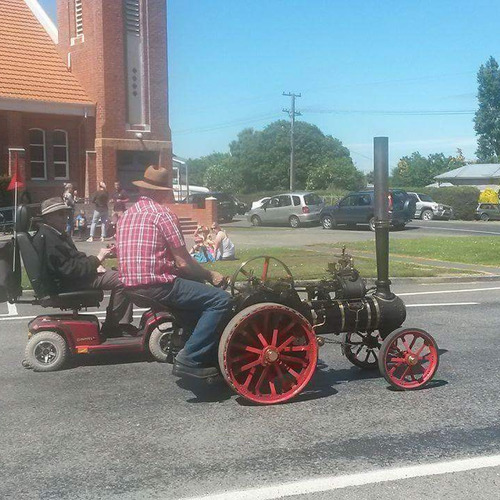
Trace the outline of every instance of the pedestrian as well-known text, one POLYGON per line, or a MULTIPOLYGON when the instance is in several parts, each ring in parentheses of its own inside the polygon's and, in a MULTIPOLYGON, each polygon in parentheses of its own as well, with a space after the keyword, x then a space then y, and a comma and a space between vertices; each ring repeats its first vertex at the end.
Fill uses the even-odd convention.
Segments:
POLYGON ((91 243, 94 239, 96 226, 99 221, 101 222, 101 241, 104 241, 107 235, 108 212, 109 194, 107 190, 105 182, 100 182, 98 191, 93 194, 91 200, 95 207, 92 219, 90 233, 90 237, 86 240, 91 243))
POLYGON ((212 229, 215 253, 215 260, 235 260, 235 246, 232 242, 227 235, 226 231, 222 229, 220 225, 216 222, 214 222, 211 227, 212 229))
POLYGON ((75 207, 76 201, 74 188, 73 184, 69 183, 64 183, 64 190, 62 196, 63 201, 68 208, 68 218, 66 228, 66 233, 71 237, 73 233, 74 223, 74 217, 75 207))

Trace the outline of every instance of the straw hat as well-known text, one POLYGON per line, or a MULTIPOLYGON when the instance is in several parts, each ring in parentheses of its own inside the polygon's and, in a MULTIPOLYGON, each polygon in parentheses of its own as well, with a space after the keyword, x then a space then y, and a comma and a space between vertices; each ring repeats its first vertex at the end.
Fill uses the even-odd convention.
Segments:
POLYGON ((144 176, 142 180, 133 181, 132 183, 137 186, 140 187, 153 190, 174 190, 170 187, 168 187, 169 181, 169 175, 168 170, 162 167, 158 166, 150 165, 146 170, 144 176))
POLYGON ((63 210, 67 211, 71 209, 59 198, 55 197, 43 201, 41 204, 41 214, 42 216, 58 211, 63 210))

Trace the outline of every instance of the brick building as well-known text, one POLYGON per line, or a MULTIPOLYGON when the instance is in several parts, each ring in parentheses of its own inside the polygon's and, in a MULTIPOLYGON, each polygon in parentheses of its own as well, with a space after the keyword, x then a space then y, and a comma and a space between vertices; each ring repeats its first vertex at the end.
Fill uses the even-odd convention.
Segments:
POLYGON ((84 193, 92 192, 99 181, 103 180, 110 184, 117 178, 127 183, 138 176, 148 164, 159 163, 171 168, 172 151, 167 106, 166 17, 165 0, 57 0, 58 30, 35 0, 1 0, 0 8, 0 147, 3 152, 0 167, 4 173, 9 169, 9 150, 26 150, 25 170, 28 189, 36 199, 61 191, 61 181, 73 181, 84 193))
MULTIPOLYGON (((110 187, 117 178, 128 188, 132 180, 141 178, 147 165, 160 164, 172 171, 172 147, 168 116, 168 106, 166 0, 57 0, 57 29, 36 0, 0 0, 0 174, 11 174, 15 160, 20 158, 27 188, 34 202, 61 193, 63 183, 69 181, 76 185, 80 195, 93 193, 99 181, 104 180, 110 187)), ((173 208, 180 216, 208 224, 216 218, 215 202, 207 202, 206 209, 201 210, 189 205, 177 205, 173 208)))

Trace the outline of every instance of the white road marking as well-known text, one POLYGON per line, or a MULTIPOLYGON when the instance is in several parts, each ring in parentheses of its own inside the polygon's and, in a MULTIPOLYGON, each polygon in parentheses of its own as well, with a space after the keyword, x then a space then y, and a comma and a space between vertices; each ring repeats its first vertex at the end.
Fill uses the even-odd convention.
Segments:
POLYGON ((405 304, 406 308, 427 307, 431 307, 450 306, 456 306, 475 305, 479 305, 479 303, 477 302, 463 302, 461 303, 440 303, 418 304, 405 304))
POLYGON ((11 303, 7 302, 8 312, 7 314, 1 314, 0 317, 8 317, 17 316, 18 314, 16 305, 11 303))
POLYGON ((402 293, 396 294, 400 297, 405 296, 426 295, 437 294, 462 293, 471 292, 485 291, 500 290, 500 287, 486 287, 484 288, 463 289, 449 290, 430 291, 418 292, 412 292, 402 293))
POLYGON ((500 455, 493 455, 466 459, 387 469, 382 469, 369 472, 347 475, 322 477, 299 481, 283 483, 265 487, 243 490, 227 491, 223 493, 187 498, 182 500, 273 500, 298 495, 305 495, 365 485, 422 477, 469 471, 500 466, 500 455))
POLYGON ((433 226, 433 227, 425 225, 417 225, 417 227, 427 229, 440 230, 458 232, 470 232, 475 233, 488 234, 500 236, 500 232, 495 232, 482 230, 464 229, 439 227, 433 226))

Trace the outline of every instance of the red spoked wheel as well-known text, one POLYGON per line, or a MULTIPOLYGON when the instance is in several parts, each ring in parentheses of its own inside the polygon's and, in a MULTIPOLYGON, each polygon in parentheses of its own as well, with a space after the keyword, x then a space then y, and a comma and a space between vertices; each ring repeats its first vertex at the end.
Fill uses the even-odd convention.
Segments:
POLYGON ((402 390, 420 389, 430 382, 438 369, 439 361, 438 347, 433 337, 425 331, 417 328, 398 329, 385 338, 382 344, 379 357, 379 368, 385 379, 393 386, 402 390))
POLYGON ((225 328, 219 346, 219 363, 224 378, 235 391, 246 399, 259 404, 273 404, 285 402, 299 394, 309 382, 315 370, 318 356, 318 347, 316 337, 312 327, 305 317, 293 309, 276 303, 262 303, 248 307, 236 315, 225 328))

